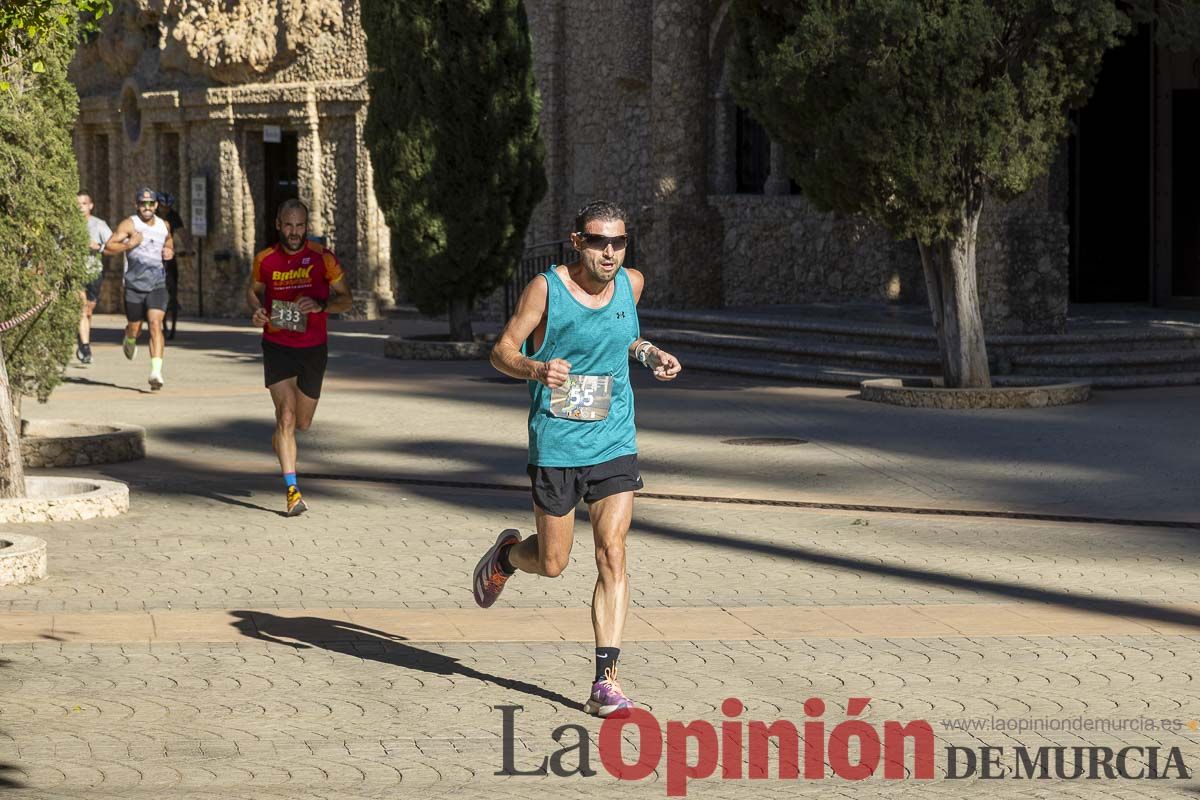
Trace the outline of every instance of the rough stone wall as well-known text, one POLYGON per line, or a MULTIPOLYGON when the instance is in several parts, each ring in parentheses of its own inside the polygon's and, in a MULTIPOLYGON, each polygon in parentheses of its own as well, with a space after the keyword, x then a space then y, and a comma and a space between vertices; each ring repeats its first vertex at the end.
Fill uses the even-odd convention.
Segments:
POLYGON ((818 212, 804 196, 723 195, 708 198, 724 219, 724 235, 721 251, 726 307, 827 302, 924 302, 924 279, 916 243, 892 241, 882 229, 862 219, 818 212))
POLYGON ((985 203, 977 248, 977 271, 982 315, 988 332, 1009 334, 1062 333, 1066 331, 1068 296, 1069 226, 1067 222, 1068 172, 1064 145, 1062 154, 1048 172, 1028 192, 1007 204, 985 203))
MULTIPOLYGON (((919 254, 913 242, 893 242, 882 230, 862 220, 818 213, 802 196, 788 196, 776 185, 765 195, 734 195, 733 103, 725 83, 723 53, 731 32, 725 2, 683 3, 676 0, 616 0, 600 4, 585 0, 527 0, 534 43, 535 67, 543 104, 542 127, 547 136, 549 195, 535 213, 530 241, 561 239, 575 207, 600 195, 625 203, 640 239, 633 265, 646 270, 654 283, 647 301, 679 307, 740 306, 818 302, 927 302, 919 254), (690 296, 672 288, 707 270, 685 236, 712 225, 718 236, 709 246, 722 256, 716 277, 700 276, 720 287, 719 297, 690 296), (685 184, 701 180, 701 199, 681 198, 669 178, 674 171, 685 184), (689 43, 699 32, 701 27, 710 44, 706 63, 689 43), (620 36, 598 37, 589 32, 615 29, 620 36), (697 74, 706 76, 707 87, 692 85, 697 74), (705 108, 704 121, 695 121, 695 107, 705 108)), ((1060 161, 1053 173, 1029 194, 1008 206, 990 204, 981 223, 978 262, 983 317, 989 332, 1022 333, 1063 331, 1067 298, 1066 169, 1060 161)), ((482 304, 494 314, 496 297, 482 304)), ((773 171, 781 159, 772 152, 773 171)))
POLYGON ((82 94, 119 86, 126 77, 135 77, 147 89, 202 85, 328 80, 366 75, 365 44, 355 22, 358 18, 358 0, 261 0, 231 3, 226 0, 116 0, 113 13, 102 21, 101 36, 81 50, 76 79, 82 94))
POLYGON ((570 35, 562 85, 563 163, 567 170, 559 221, 553 222, 554 239, 565 238, 576 210, 590 200, 605 198, 621 203, 631 215, 630 224, 636 227, 639 209, 652 203, 651 152, 647 135, 650 128, 650 53, 651 49, 650 4, 644 0, 613 0, 599 5, 592 0, 566 0, 562 5, 563 29, 570 35))
MULTIPOLYGON (((198 174, 208 177, 209 213, 203 260, 188 252, 180 258, 180 300, 183 313, 212 315, 240 315, 244 310, 244 288, 255 252, 263 245, 264 228, 274 210, 266 208, 264 128, 270 124, 297 136, 299 196, 311 204, 310 233, 326 236, 346 267, 356 294, 355 314, 373 315, 380 305, 392 302, 388 236, 369 183, 369 155, 362 141, 362 119, 367 97, 365 39, 359 20, 359 0, 263 0, 251 3, 222 0, 119 0, 100 37, 79 50, 71 73, 81 95, 81 114, 75 137, 82 184, 95 187, 97 207, 112 224, 132 212, 132 191, 142 184, 176 193, 184 220, 190 219, 189 180, 198 174)), ((120 280, 119 262, 105 285, 103 310, 117 310, 120 280)))
MULTIPOLYGON (((921 260, 914 241, 894 241, 879 227, 863 219, 818 212, 803 196, 710 195, 725 224, 721 253, 726 307, 840 302, 927 303, 921 260)), ((1056 207, 1066 195, 1053 189, 1055 183, 1049 176, 1011 204, 987 203, 980 226, 977 262, 981 309, 987 333, 1062 333, 1066 326, 1068 229, 1064 211, 1056 207)))
POLYGON ((548 184, 546 195, 533 213, 525 241, 531 244, 560 238, 562 234, 562 223, 556 222, 565 216, 563 211, 566 171, 563 136, 565 95, 563 88, 566 53, 564 18, 560 2, 545 2, 541 0, 530 0, 525 4, 533 46, 533 68, 541 102, 540 129, 545 148, 544 166, 548 184))

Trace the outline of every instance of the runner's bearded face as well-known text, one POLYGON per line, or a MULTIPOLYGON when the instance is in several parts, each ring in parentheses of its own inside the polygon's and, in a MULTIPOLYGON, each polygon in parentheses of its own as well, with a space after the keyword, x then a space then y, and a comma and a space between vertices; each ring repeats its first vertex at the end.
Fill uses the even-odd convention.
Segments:
POLYGON ((580 262, 589 276, 598 283, 605 284, 612 281, 625 259, 627 239, 624 220, 593 220, 586 223, 584 232, 575 234, 575 239, 581 254, 580 262))
POLYGON ((280 236, 280 240, 285 250, 290 253, 295 253, 302 249, 307 235, 307 215, 302 209, 289 209, 277 218, 276 226, 280 236))
POLYGON ((151 223, 154 218, 158 205, 156 201, 142 201, 137 203, 137 212, 140 219, 144 222, 151 223))

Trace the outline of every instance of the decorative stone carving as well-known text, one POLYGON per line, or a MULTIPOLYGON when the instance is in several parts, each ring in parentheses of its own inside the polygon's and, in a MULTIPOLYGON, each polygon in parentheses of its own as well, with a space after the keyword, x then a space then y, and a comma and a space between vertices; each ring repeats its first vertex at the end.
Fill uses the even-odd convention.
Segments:
POLYGON ((104 21, 102 39, 92 48, 103 62, 118 75, 131 74, 146 49, 159 49, 161 66, 211 78, 226 84, 252 82, 293 62, 304 48, 324 32, 340 32, 345 24, 342 0, 262 0, 230 3, 225 0, 118 0, 113 13, 104 21))

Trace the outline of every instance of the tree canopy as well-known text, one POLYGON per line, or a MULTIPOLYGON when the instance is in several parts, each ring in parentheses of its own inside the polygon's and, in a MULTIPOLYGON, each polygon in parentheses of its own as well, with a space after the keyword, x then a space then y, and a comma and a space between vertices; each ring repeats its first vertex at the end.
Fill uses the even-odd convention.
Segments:
POLYGON ((735 0, 737 35, 732 53, 735 95, 786 149, 789 172, 821 209, 862 214, 882 224, 897 238, 915 237, 924 243, 952 238, 960 231, 964 208, 984 192, 1005 200, 1025 191, 1048 167, 1067 128, 1067 111, 1086 101, 1105 53, 1129 27, 1130 18, 1110 0, 760 0, 735 0))
POLYGON ((51 297, 53 301, 35 317, 2 335, 3 350, 13 392, 45 398, 61 379, 62 371, 71 354, 80 311, 79 289, 86 275, 87 238, 85 225, 74 199, 79 186, 71 133, 77 113, 78 97, 67 77, 67 67, 74 50, 74 37, 46 37, 33 44, 28 55, 43 64, 41 73, 24 78, 0 94, 0 322, 9 319, 51 297))
POLYGON ((531 213, 546 191, 539 123, 539 101, 532 69, 532 45, 522 0, 364 0, 362 14, 367 37, 370 98, 365 134, 372 158, 376 195, 392 233, 392 260, 410 299, 427 315, 450 310, 453 338, 469 338, 469 311, 475 300, 503 284, 520 258, 531 213))
POLYGON ((0 7, 0 91, 8 91, 14 79, 20 79, 26 72, 39 74, 45 70, 45 63, 39 50, 48 40, 73 41, 77 34, 95 30, 100 19, 112 10, 111 0, 6 0, 0 7))

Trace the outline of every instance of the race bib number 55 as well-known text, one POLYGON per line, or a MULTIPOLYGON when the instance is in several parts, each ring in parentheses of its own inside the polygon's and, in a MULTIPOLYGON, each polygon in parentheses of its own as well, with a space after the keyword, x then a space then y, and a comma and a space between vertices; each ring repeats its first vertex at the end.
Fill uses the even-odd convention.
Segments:
POLYGON ((275 327, 297 332, 305 332, 307 324, 307 314, 299 309, 298 303, 294 302, 276 300, 272 302, 271 307, 270 324, 275 327))
POLYGON ((603 420, 608 416, 612 395, 612 376, 578 375, 570 375, 562 386, 552 389, 550 404, 551 413, 557 417, 585 421, 603 420))

